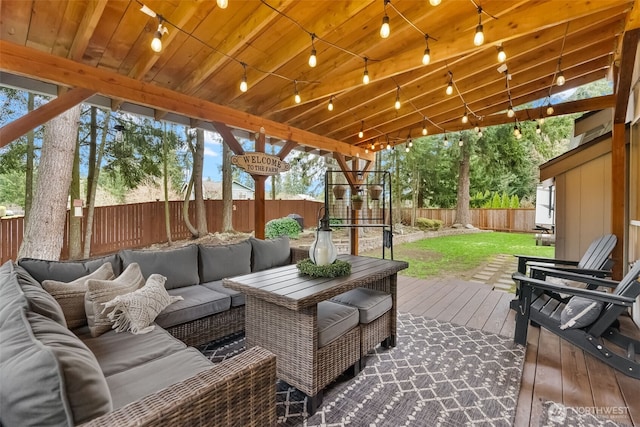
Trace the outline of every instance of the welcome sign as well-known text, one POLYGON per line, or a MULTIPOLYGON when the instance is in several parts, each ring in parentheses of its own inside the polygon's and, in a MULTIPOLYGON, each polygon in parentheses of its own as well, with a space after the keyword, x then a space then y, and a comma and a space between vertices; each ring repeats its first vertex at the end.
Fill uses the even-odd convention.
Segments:
POLYGON ((251 174, 260 175, 274 175, 290 170, 290 165, 279 158, 280 157, 259 152, 248 152, 241 155, 234 155, 231 159, 232 164, 236 165, 251 174))

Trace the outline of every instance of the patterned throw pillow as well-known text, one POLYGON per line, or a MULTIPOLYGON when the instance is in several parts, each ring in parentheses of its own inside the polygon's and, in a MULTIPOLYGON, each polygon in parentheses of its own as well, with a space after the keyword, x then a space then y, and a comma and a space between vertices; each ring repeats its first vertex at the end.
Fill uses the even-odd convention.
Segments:
POLYGON ((87 324, 87 317, 85 311, 84 302, 85 294, 87 291, 87 282, 89 279, 106 280, 111 280, 115 278, 112 265, 110 262, 105 263, 94 272, 67 283, 53 280, 44 280, 41 285, 47 292, 53 296, 61 307, 68 327, 70 329, 78 328, 87 324))
POLYGON ((120 276, 113 280, 103 280, 89 279, 87 282, 88 289, 85 295, 85 309, 87 317, 87 322, 92 336, 96 337, 106 332, 111 329, 113 322, 107 317, 112 309, 104 307, 104 304, 119 295, 123 295, 134 291, 143 286, 145 282, 138 263, 131 263, 123 272, 120 276))
POLYGON ((180 296, 172 296, 168 294, 165 288, 166 277, 158 274, 152 274, 147 280, 143 287, 133 292, 126 294, 117 296, 112 300, 104 304, 105 310, 111 308, 112 310, 108 315, 109 319, 114 322, 113 327, 117 332, 130 331, 134 334, 144 334, 152 331, 154 328, 153 322, 159 313, 171 304, 184 299, 180 296))
POLYGON ((603 301, 597 301, 585 297, 573 296, 562 310, 561 315, 560 329, 578 329, 588 326, 597 320, 604 306, 603 301))

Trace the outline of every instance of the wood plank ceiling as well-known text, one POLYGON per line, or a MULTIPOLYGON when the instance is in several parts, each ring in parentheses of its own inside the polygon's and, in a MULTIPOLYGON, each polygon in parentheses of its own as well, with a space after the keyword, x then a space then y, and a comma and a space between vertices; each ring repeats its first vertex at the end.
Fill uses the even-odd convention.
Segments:
MULTIPOLYGON (((149 47, 159 20, 142 12, 140 1, 94 1, 2 0, 0 7, 0 40, 55 57, 61 57, 107 73, 126 77, 318 135, 364 149, 373 142, 390 140, 392 144, 422 135, 423 125, 432 134, 516 121, 505 113, 511 99, 513 108, 608 76, 620 53, 622 36, 631 23, 637 27, 638 5, 632 0, 590 0, 584 1, 444 0, 436 7, 426 0, 355 0, 351 1, 269 0, 230 0, 227 9, 219 8, 215 1, 185 1, 147 0, 143 4, 164 18, 168 33, 162 37, 163 51, 155 53, 149 47), (475 47, 473 40, 480 16, 485 34, 485 44, 475 47), (378 34, 384 14, 389 16, 391 35, 385 39, 378 34), (498 45, 507 53, 506 72, 498 72, 498 45), (319 62, 314 69, 307 64, 313 40, 319 62), (427 33, 432 61, 426 66, 422 62, 427 33), (553 83, 560 68, 567 82, 561 88, 553 83), (239 87, 244 71, 245 63, 248 92, 241 92, 239 87), (371 83, 362 83, 365 59, 371 83), (450 79, 456 88, 451 96, 444 93, 450 79), (470 117, 469 124, 460 121, 465 109, 470 117), (296 87, 302 103, 293 102, 296 87), (397 97, 401 103, 399 110, 393 106, 397 97), (333 112, 326 108, 332 100, 333 112)), ((556 114, 615 105, 614 96, 592 101, 556 106, 556 114)), ((46 62, 26 73, 6 64, 0 51, 0 70, 39 79, 39 68, 50 66, 46 62)), ((65 76, 72 70, 68 62, 56 62, 59 75, 44 80, 69 86, 65 76)), ((114 96, 108 80, 96 92, 109 96, 112 108, 119 108, 126 99, 114 96)), ((521 121, 546 116, 546 108, 520 111, 516 117, 521 121)), ((156 118, 166 117, 167 106, 155 101, 156 118)), ((191 114, 172 106, 173 113, 191 114)), ((296 142, 305 145, 303 132, 296 142)))

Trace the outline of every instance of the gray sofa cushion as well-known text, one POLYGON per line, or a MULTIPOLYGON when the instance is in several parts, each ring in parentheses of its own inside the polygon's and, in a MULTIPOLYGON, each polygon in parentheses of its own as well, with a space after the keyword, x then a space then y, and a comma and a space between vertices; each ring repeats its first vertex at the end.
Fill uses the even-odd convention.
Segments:
POLYGON ((186 345, 161 328, 155 328, 151 333, 140 335, 135 335, 128 333, 118 333, 112 330, 94 338, 88 333, 78 336, 95 356, 105 376, 110 376, 158 358, 164 357, 186 348, 186 345))
POLYGON ((249 239, 252 245, 252 271, 260 271, 275 267, 286 265, 290 263, 290 246, 288 236, 282 236, 282 237, 270 240, 264 240, 256 239, 252 237, 249 239))
POLYGON ((44 316, 15 306, 11 315, 1 324, 2 346, 2 356, 0 360, 0 411, 3 425, 12 426, 76 425, 102 415, 112 410, 112 403, 105 378, 93 354, 75 335, 62 325, 44 316))
POLYGON ((248 240, 235 244, 211 246, 198 245, 200 276, 200 283, 217 281, 226 278, 251 273, 251 260, 252 246, 250 241, 248 240))
POLYGON ((145 280, 149 278, 151 274, 161 274, 167 278, 165 285, 166 289, 170 289, 199 284, 200 282, 198 271, 198 249, 197 245, 189 245, 184 247, 167 250, 155 250, 151 251, 135 250, 124 250, 119 253, 122 259, 124 268, 133 263, 138 263, 140 267, 145 280))
POLYGON ((93 272, 102 266, 106 262, 110 262, 113 267, 113 271, 116 276, 120 274, 122 270, 120 258, 115 254, 81 261, 53 261, 28 258, 23 258, 18 260, 18 264, 27 270, 30 275, 40 283, 46 279, 54 280, 62 282, 70 282, 93 272))
POLYGON ((218 279, 218 281, 203 283, 201 285, 207 288, 220 293, 227 295, 231 297, 231 306, 234 307, 245 305, 245 295, 241 292, 223 286, 222 281, 218 279))
MULTIPOLYGON (((162 358, 156 359, 122 372, 107 377, 107 382, 112 396, 114 409, 117 409, 176 383, 187 379, 213 366, 210 361, 194 348, 187 348, 162 358)), ((242 410, 237 408, 233 410, 242 410)))
POLYGON ((329 301, 318 302, 317 312, 318 340, 318 345, 320 348, 330 343, 358 325, 359 319, 359 313, 357 308, 350 306, 329 301))
POLYGON ((170 305, 157 316, 156 323, 160 326, 166 328, 188 322, 222 312, 229 309, 231 305, 231 298, 226 295, 210 290, 200 284, 181 288, 168 290, 168 293, 173 296, 180 296, 184 298, 182 301, 178 301, 170 305))
POLYGON ((87 324, 87 318, 84 305, 84 300, 87 289, 87 281, 90 279, 107 280, 111 280, 115 278, 113 271, 112 264, 107 262, 95 271, 87 275, 70 282, 63 282, 52 280, 46 280, 42 281, 42 286, 58 303, 62 309, 68 327, 71 329, 79 328, 87 324))
POLYGON ((23 268, 18 265, 12 265, 17 277, 17 282, 27 300, 28 304, 29 310, 40 314, 51 319, 64 326, 68 326, 66 322, 62 308, 52 295, 51 295, 23 268))
POLYGON ((392 305, 392 299, 391 295, 384 292, 367 288, 356 288, 339 295, 331 299, 331 301, 349 305, 358 308, 359 312, 359 319, 360 323, 367 324, 378 318, 391 309, 392 305))

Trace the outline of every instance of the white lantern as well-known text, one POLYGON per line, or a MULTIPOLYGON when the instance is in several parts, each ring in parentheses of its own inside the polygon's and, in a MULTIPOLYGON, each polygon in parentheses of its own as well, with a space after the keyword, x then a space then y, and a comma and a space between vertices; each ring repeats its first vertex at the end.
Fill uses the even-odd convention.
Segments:
POLYGON ((337 251, 335 246, 332 241, 332 231, 329 225, 329 219, 325 209, 325 216, 320 221, 320 225, 316 231, 316 237, 309 250, 309 257, 313 263, 320 266, 332 264, 336 259, 337 255, 337 251))

